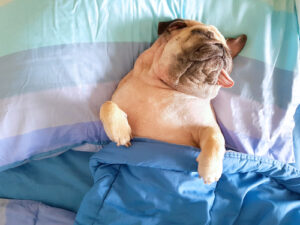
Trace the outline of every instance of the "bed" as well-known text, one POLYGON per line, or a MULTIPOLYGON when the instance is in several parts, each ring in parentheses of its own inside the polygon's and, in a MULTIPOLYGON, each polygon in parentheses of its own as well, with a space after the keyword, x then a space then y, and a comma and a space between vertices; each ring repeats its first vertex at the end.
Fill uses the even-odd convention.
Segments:
POLYGON ((137 1, 82 0, 42 1, 0 0, 0 215, 0 225, 27 224, 228 224, 300 224, 300 119, 299 20, 300 3, 296 0, 195 1, 169 0, 137 1), (171 20, 177 18, 193 19, 216 26, 227 38, 244 33, 248 36, 247 45, 234 61, 234 68, 231 75, 236 85, 230 89, 222 90, 213 101, 217 119, 225 138, 227 150, 224 161, 224 172, 219 182, 206 186, 196 175, 195 158, 201 149, 175 145, 142 138, 133 139, 131 148, 126 149, 118 148, 108 139, 98 118, 99 109, 102 103, 110 98, 119 81, 133 66, 138 55, 151 45, 157 37, 158 22, 171 20))

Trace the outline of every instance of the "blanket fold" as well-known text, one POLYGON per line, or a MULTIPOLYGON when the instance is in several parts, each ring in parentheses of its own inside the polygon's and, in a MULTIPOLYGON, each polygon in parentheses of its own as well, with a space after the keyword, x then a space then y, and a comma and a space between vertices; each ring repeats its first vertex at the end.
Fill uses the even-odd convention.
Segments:
POLYGON ((91 158, 90 165, 94 180, 94 185, 84 198, 74 224, 108 224, 112 225, 137 224, 181 224, 223 224, 300 224, 300 172, 292 166, 276 161, 268 159, 229 151, 225 154, 222 177, 218 182, 206 186, 198 176, 196 158, 200 150, 196 148, 165 143, 143 138, 133 139, 131 148, 118 147, 113 143, 108 144, 91 158))

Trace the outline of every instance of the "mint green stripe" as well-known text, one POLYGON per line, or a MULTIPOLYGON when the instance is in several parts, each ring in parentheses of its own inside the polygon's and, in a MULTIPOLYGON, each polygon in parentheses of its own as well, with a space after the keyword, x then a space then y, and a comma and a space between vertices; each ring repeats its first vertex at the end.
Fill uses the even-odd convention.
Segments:
POLYGON ((298 31, 294 0, 279 1, 275 0, 228 0, 224 1, 202 0, 168 0, 164 1, 158 0, 147 1, 135 0, 130 1, 124 0, 62 0, 58 1, 50 0, 15 0, 0 8, 0 56, 20 51, 47 46, 76 43, 89 42, 153 42, 157 37, 156 33, 158 21, 180 17, 199 20, 217 26, 225 36, 230 36, 245 33, 249 36, 249 43, 240 55, 266 62, 270 58, 270 64, 275 64, 279 69, 294 70, 296 63, 296 58, 298 46, 298 31), (278 48, 282 46, 280 54, 272 50, 274 47, 278 48), (271 43, 271 49, 266 49, 266 45, 271 43), (266 54, 262 53, 263 49, 267 50, 266 54))
POLYGON ((294 3, 295 3, 294 1, 278 0, 277 1, 271 0, 263 0, 261 1, 265 2, 271 6, 272 6, 273 10, 279 11, 294 12, 294 3))
MULTIPOLYGON (((207 1, 210 2, 204 5, 202 16, 200 20, 207 24, 212 24, 219 28, 219 29, 225 37, 234 36, 244 33, 248 35, 248 40, 247 44, 240 55, 250 58, 262 61, 270 65, 274 65, 278 68, 293 71, 297 63, 297 55, 299 42, 298 37, 297 17, 295 11, 291 13, 275 10, 270 4, 260 0, 245 0, 241 1, 237 0, 225 0, 220 5, 220 1, 207 1), (269 44, 270 48, 266 48, 269 44)), ((290 4, 295 5, 294 0, 284 0, 286 8, 290 8, 290 4)), ((274 4, 277 5, 278 0, 273 0, 274 4)), ((191 8, 186 8, 187 12, 193 9, 191 8)))

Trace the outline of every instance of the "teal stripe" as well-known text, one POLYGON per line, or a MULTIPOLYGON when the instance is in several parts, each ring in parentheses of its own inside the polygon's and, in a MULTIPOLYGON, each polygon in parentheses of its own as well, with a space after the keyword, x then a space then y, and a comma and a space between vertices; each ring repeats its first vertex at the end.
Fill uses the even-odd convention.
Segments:
POLYGON ((63 0, 59 1, 45 0, 15 0, 10 3, 0 7, 0 30, 6 32, 1 32, 0 43, 6 43, 0 45, 0 56, 20 51, 47 46, 75 43, 89 42, 153 42, 157 37, 156 33, 158 21, 180 17, 199 20, 217 26, 227 37, 241 33, 246 33, 249 38, 249 43, 240 55, 266 62, 270 57, 270 64, 275 64, 280 69, 293 70, 296 64, 296 58, 298 46, 298 31, 296 14, 293 0, 280 1, 276 0, 246 0, 242 1, 236 0, 219 1, 207 0, 191 0, 187 1, 177 0, 162 1, 158 0, 147 1, 105 0, 92 1, 86 0, 63 0), (271 49, 282 46, 280 53, 270 51, 264 47, 270 43, 271 49), (266 55, 263 50, 267 50, 266 55))

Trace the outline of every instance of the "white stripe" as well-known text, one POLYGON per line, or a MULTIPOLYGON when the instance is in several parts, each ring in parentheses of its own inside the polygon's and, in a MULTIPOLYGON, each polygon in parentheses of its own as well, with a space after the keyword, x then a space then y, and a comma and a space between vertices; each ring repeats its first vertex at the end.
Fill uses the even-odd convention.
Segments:
POLYGON ((10 200, 6 199, 0 199, 0 225, 5 225, 6 223, 6 207, 10 200))
MULTIPOLYGON (((0 118, 2 118, 0 125, 0 138, 4 138, 18 135, 45 128, 91 121, 98 121, 98 115, 101 104, 110 98, 118 82, 113 82, 80 86, 32 93, 0 100, 0 118)), ((269 107, 255 101, 244 98, 222 90, 213 103, 215 110, 219 119, 227 129, 245 135, 259 139, 263 137, 265 141, 270 141, 270 144, 274 143, 280 135, 284 135, 288 137, 292 137, 293 119, 293 110, 284 110, 277 107, 271 103, 266 103, 269 107)))
POLYGON ((117 85, 118 81, 104 83, 78 86, 32 93, 22 95, 3 99, 0 100, 0 139, 18 135, 45 128, 84 122, 95 121, 99 120, 98 117, 99 110, 102 103, 110 98, 117 85))
MULTIPOLYGON (((23 95, 0 100, 0 118, 3 118, 0 124, 0 138, 15 136, 39 129, 90 121, 98 121, 98 115, 101 104, 110 98, 118 82, 113 82, 79 86, 33 93, 23 95)), ((262 131, 268 131, 270 139, 276 131, 277 125, 266 129, 266 125, 267 118, 272 118, 273 123, 287 118, 287 111, 281 109, 273 105, 269 104, 272 108, 267 108, 262 104, 222 90, 213 102, 214 107, 218 117, 229 130, 241 132, 251 137, 262 138, 262 131)), ((292 111, 288 117, 292 118, 292 111)), ((285 127, 288 129, 293 127, 285 127)))
POLYGON ((270 142, 274 143, 279 136, 284 134, 292 137, 292 131, 294 124, 293 116, 295 112, 295 107, 290 107, 288 111, 279 108, 270 102, 265 104, 265 105, 253 100, 247 99, 241 96, 235 95, 226 91, 221 89, 219 94, 213 101, 214 110, 215 110, 218 118, 227 129, 250 137, 259 139, 264 138, 265 141, 269 140, 270 142), (268 107, 264 106, 268 104, 268 107))
POLYGON ((247 99, 240 96, 236 96, 230 93, 225 90, 221 90, 218 96, 213 102, 214 108, 219 121, 225 126, 226 130, 235 133, 228 135, 233 135, 233 142, 229 141, 229 145, 233 145, 240 151, 261 156, 265 156, 286 162, 294 162, 293 143, 293 135, 292 133, 294 125, 293 115, 294 115, 296 107, 292 105, 289 106, 287 111, 279 108, 270 102, 266 102, 264 103, 270 106, 266 106, 253 100, 247 99), (255 139, 258 141, 258 146, 253 146, 255 139), (279 150, 277 147, 281 146, 279 150))

